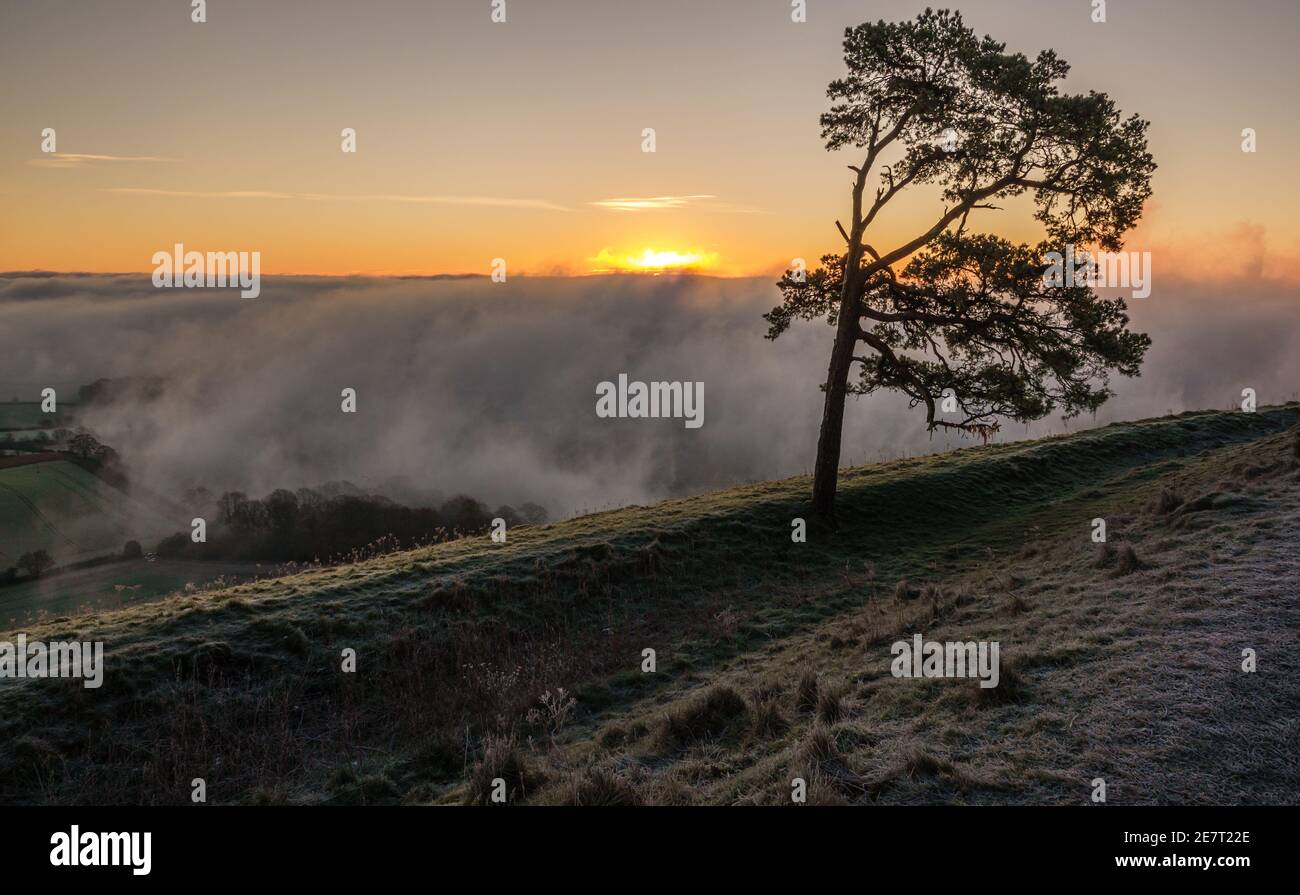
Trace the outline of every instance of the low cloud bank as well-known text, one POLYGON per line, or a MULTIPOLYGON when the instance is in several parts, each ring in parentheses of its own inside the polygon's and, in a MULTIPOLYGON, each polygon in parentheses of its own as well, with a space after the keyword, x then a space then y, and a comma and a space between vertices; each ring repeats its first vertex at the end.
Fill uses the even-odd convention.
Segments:
MULTIPOLYGON (((831 329, 823 323, 802 324, 774 344, 764 340, 763 314, 779 297, 770 280, 669 277, 514 278, 502 285, 482 279, 264 278, 261 297, 242 300, 234 290, 156 290, 147 276, 7 276, 0 279, 0 395, 33 395, 44 383, 65 390, 103 377, 160 376, 167 382, 161 398, 93 410, 85 422, 121 453, 133 477, 154 490, 174 495, 193 485, 255 494, 343 479, 415 503, 431 494, 469 494, 491 504, 537 502, 554 517, 811 471, 831 329), (704 426, 688 430, 679 419, 598 419, 596 386, 622 373, 632 380, 704 383, 704 426), (340 392, 355 388, 358 413, 342 414, 340 392)), ((1094 419, 1005 426, 1000 438, 1020 438, 1191 409, 1235 407, 1244 387, 1256 388, 1261 405, 1300 397, 1300 289, 1256 281, 1237 286, 1158 281, 1151 297, 1130 302, 1135 327, 1155 339, 1141 378, 1113 380, 1118 396, 1094 419)), ((895 394, 852 402, 845 432, 845 461, 853 463, 962 446, 960 437, 925 433, 923 413, 895 394)))

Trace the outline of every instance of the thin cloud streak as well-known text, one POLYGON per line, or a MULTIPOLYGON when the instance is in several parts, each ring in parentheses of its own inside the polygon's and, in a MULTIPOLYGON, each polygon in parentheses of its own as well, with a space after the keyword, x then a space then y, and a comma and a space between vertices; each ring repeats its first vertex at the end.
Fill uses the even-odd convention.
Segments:
POLYGON ((592 201, 591 205, 618 212, 635 212, 639 211, 683 208, 698 200, 709 200, 717 197, 711 195, 693 195, 689 196, 667 196, 640 198, 629 197, 592 201))
POLYGON ((568 207, 544 200, 491 197, 457 196, 428 196, 384 194, 338 195, 334 194, 261 191, 191 191, 142 188, 115 187, 105 189, 109 192, 124 194, 153 195, 185 198, 302 200, 307 201, 362 201, 502 207, 570 212, 568 207))
POLYGON ((73 168, 88 167, 100 162, 169 162, 175 160, 170 158, 151 156, 119 156, 104 154, 70 153, 52 153, 46 158, 31 159, 27 163, 33 166, 56 168, 73 168))
POLYGON ((645 197, 624 197, 593 201, 590 205, 611 211, 623 213, 680 209, 698 205, 700 209, 718 213, 737 214, 764 214, 769 213, 758 209, 737 206, 729 203, 710 201, 718 198, 714 195, 704 194, 700 195, 645 197))

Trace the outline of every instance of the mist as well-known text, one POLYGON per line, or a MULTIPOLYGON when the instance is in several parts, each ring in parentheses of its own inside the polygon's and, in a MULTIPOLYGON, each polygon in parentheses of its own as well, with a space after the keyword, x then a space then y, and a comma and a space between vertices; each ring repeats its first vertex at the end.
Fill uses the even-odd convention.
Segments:
MULTIPOLYGON (((539 502, 553 518, 811 471, 832 330, 821 321, 799 325, 773 344, 761 315, 779 301, 772 280, 691 277, 481 278, 263 278, 261 297, 246 300, 230 289, 155 290, 147 274, 121 276, 8 274, 0 278, 0 394, 31 398, 47 385, 74 401, 76 386, 106 377, 157 376, 165 380, 161 397, 89 408, 79 421, 119 452, 133 481, 171 497, 195 485, 254 494, 343 480, 409 503, 465 493, 491 504, 539 502), (688 430, 680 419, 601 419, 595 414, 597 384, 624 373, 632 380, 704 383, 704 425, 688 430), (340 412, 344 388, 356 389, 357 413, 340 412)), ((1139 379, 1112 379, 1117 395, 1095 418, 1005 425, 997 440, 1024 438, 1193 409, 1236 407, 1243 388, 1255 388, 1260 406, 1295 399, 1300 388, 1300 288, 1258 280, 1229 285, 1157 278, 1151 297, 1129 301, 1134 327, 1155 340, 1139 379)), ((971 444, 957 435, 926 433, 923 412, 896 394, 849 401, 843 462, 860 463, 971 444)))

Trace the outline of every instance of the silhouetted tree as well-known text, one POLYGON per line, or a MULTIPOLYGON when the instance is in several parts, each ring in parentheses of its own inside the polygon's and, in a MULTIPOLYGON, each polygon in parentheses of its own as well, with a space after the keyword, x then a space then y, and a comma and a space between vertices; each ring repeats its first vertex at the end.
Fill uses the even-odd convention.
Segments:
POLYGON ((928 428, 946 427, 988 436, 1001 416, 1027 422, 1059 408, 1068 416, 1095 409, 1109 397, 1108 372, 1135 376, 1150 339, 1130 332, 1123 300, 1102 300, 1088 286, 1046 285, 1047 251, 1095 246, 1114 251, 1141 214, 1155 165, 1147 149, 1147 123, 1136 116, 1124 119, 1106 94, 1063 95, 1056 86, 1070 68, 1049 49, 1032 61, 988 37, 979 40, 956 13, 927 10, 911 22, 866 24, 846 30, 843 48, 848 74, 830 84, 831 109, 820 118, 828 151, 851 147, 866 151, 855 171, 849 228, 836 222, 846 250, 821 258, 822 267, 809 273, 788 271, 779 283, 783 303, 765 315, 774 340, 796 319, 824 318, 837 329, 826 381, 812 499, 815 516, 832 520, 846 396, 895 388, 926 407, 928 428), (931 227, 883 252, 867 240, 880 211, 907 188, 923 184, 939 186, 944 207, 931 227), (1047 239, 1033 247, 966 231, 972 214, 1026 193, 1031 194, 1047 239), (936 402, 951 388, 961 411, 956 420, 936 420, 936 402), (879 184, 870 197, 866 187, 879 163, 879 184), (853 365, 860 366, 857 383, 849 383, 853 365))
POLYGON ((54 566, 54 561, 49 552, 43 549, 38 550, 25 553, 19 557, 18 566, 33 578, 37 578, 54 566))

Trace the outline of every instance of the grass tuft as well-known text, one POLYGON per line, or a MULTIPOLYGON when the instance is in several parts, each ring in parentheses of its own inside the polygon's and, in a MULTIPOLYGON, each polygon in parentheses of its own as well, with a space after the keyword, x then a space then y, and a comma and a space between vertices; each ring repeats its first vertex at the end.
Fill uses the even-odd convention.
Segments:
POLYGON ((1144 566, 1132 545, 1124 544, 1118 548, 1114 573, 1116 577, 1127 575, 1138 570, 1144 566))
POLYGON ((817 675, 812 669, 806 669, 801 675, 796 692, 796 709, 801 712, 810 712, 816 709, 819 687, 817 675))
POLYGON ((817 699, 816 708, 816 717, 818 722, 827 725, 832 725, 841 719, 844 713, 842 692, 837 686, 829 685, 820 689, 817 699))
POLYGON ((703 740, 721 739, 739 730, 749 713, 745 700, 733 687, 718 684, 683 707, 669 713, 663 718, 659 732, 658 741, 661 747, 669 749, 683 748, 703 740))
POLYGON ((559 804, 574 806, 612 807, 621 806, 627 807, 643 805, 644 800, 635 786, 617 774, 602 768, 588 768, 573 775, 565 782, 558 797, 559 804))
POLYGON ((778 736, 788 729, 789 723, 781 709, 779 699, 780 693, 776 688, 763 686, 755 689, 751 695, 752 712, 751 721, 751 732, 759 738, 769 738, 778 736))
POLYGON ((1014 663, 1003 662, 999 670, 998 686, 987 688, 980 686, 980 680, 970 681, 967 692, 973 705, 978 708, 988 708, 1007 705, 1023 701, 1027 697, 1029 688, 1026 680, 1014 663))
POLYGON ((470 776, 469 787, 464 799, 465 804, 476 805, 488 805, 495 804, 492 799, 497 787, 493 781, 503 779, 506 804, 524 800, 544 782, 543 776, 532 768, 513 739, 489 737, 486 742, 483 757, 470 776))
POLYGON ((1151 512, 1157 515, 1168 515, 1174 512, 1180 506, 1184 503, 1184 499, 1169 489, 1162 489, 1157 497, 1152 503, 1150 508, 1151 512))

